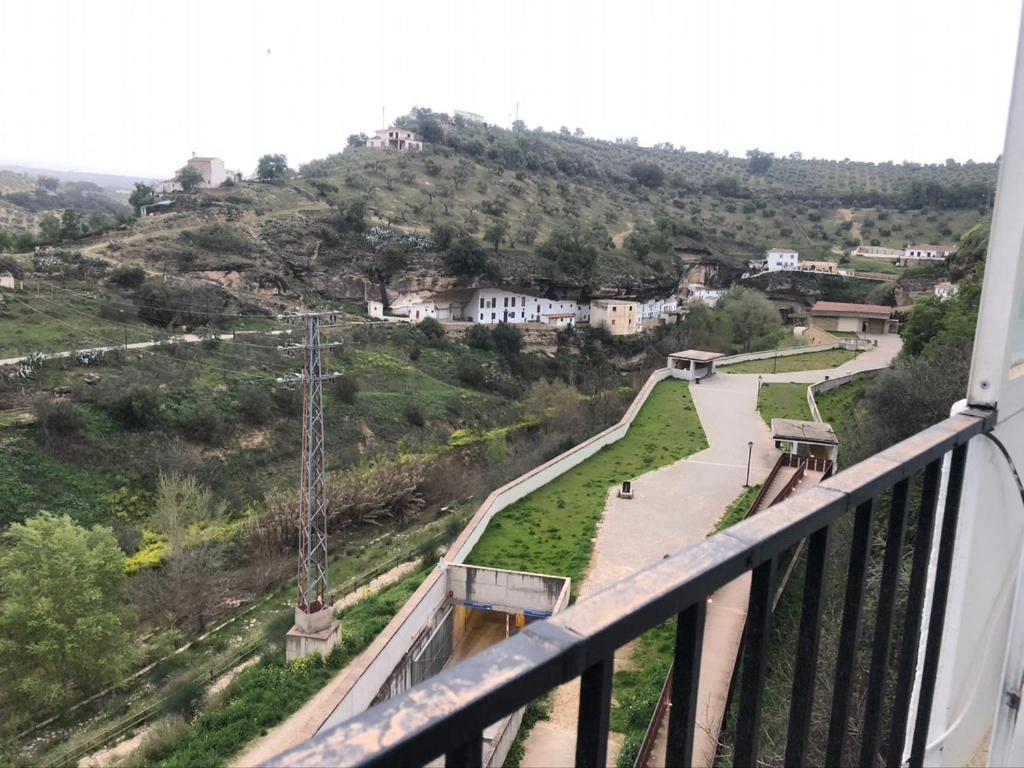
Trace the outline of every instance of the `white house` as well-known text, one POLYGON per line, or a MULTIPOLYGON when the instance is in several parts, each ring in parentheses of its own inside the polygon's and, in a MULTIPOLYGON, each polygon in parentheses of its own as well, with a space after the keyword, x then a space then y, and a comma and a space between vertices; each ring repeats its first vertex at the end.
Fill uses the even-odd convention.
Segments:
POLYGON ((16 278, 11 272, 0 272, 0 288, 3 288, 13 290, 20 290, 23 288, 23 284, 21 280, 16 278))
POLYGON ((203 188, 212 188, 219 187, 227 178, 224 162, 222 159, 215 157, 204 157, 194 156, 188 160, 187 165, 197 171, 202 175, 203 181, 196 186, 203 188))
POLYGON ((793 250, 773 248, 768 251, 766 256, 767 270, 771 272, 778 271, 794 271, 799 269, 799 253, 793 250))
POLYGON ((903 256, 904 261, 943 261, 955 250, 953 246, 929 245, 916 244, 908 246, 904 251, 903 256))
POLYGON ((422 141, 418 140, 416 134, 407 130, 395 127, 390 127, 375 131, 375 135, 369 138, 366 143, 366 147, 377 149, 391 149, 401 151, 417 151, 422 150, 422 141))
POLYGON ((689 295, 689 301, 702 303, 712 308, 714 308, 725 291, 712 289, 707 289, 700 285, 696 284, 688 285, 689 295))
MULTIPOLYGON (((201 157, 193 155, 185 165, 192 168, 202 176, 202 180, 195 185, 196 188, 214 188, 218 187, 227 180, 228 176, 223 160, 215 157, 201 157)), ((175 177, 160 182, 154 185, 156 192, 167 193, 183 189, 175 177)), ((240 178, 240 174, 231 174, 240 178)))
POLYGON ((547 299, 534 296, 521 292, 515 292, 497 288, 480 288, 475 291, 463 312, 464 318, 472 322, 489 323, 507 322, 516 324, 529 322, 549 323, 554 319, 563 321, 559 325, 574 324, 579 316, 579 303, 569 299, 547 299), (573 316, 570 324, 561 316, 569 314, 573 316))
POLYGON ((664 319, 678 311, 678 299, 674 296, 670 296, 663 298, 652 298, 640 303, 639 308, 639 320, 643 323, 652 323, 664 319))

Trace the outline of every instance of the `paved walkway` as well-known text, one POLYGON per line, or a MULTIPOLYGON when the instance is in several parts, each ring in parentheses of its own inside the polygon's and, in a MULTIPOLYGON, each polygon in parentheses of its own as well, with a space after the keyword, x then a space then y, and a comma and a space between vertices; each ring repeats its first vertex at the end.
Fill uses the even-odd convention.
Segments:
MULTIPOLYGON (((778 455, 768 428, 756 409, 757 374, 721 374, 689 387, 710 447, 681 461, 639 477, 633 484, 635 499, 625 501, 610 493, 598 532, 590 568, 579 591, 581 599, 706 537, 731 503, 743 492, 750 441, 750 483, 757 484, 767 476, 778 455)), ((716 593, 708 607, 698 707, 699 716, 694 765, 710 765, 746 613, 749 576, 744 576, 716 593)), ((573 765, 575 750, 575 731, 578 708, 578 680, 555 691, 551 720, 538 723, 529 736, 522 765, 527 768, 573 765)), ((900 350, 899 337, 880 336, 878 346, 835 369, 761 375, 764 382, 814 382, 859 371, 886 367, 900 350)), ((614 737, 609 746, 609 763, 614 764, 618 741, 614 737)), ((619 651, 626 657, 629 646, 619 651)))

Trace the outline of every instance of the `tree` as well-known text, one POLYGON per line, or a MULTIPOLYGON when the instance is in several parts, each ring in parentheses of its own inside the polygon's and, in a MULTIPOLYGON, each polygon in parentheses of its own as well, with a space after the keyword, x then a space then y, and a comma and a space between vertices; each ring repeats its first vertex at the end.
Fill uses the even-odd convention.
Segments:
POLYGON ((507 223, 499 220, 493 222, 485 231, 485 240, 493 245, 495 253, 498 254, 501 243, 507 234, 509 229, 507 223))
POLYGON ((66 515, 60 517, 44 512, 23 523, 12 524, 5 537, 7 546, 0 558, 0 675, 0 704, 6 709, 36 716, 54 712, 70 701, 117 679, 128 665, 130 616, 124 608, 119 589, 124 578, 123 556, 111 531, 98 525, 86 530, 66 515))
POLYGON ((659 187, 664 183, 665 174, 662 168, 656 163, 639 161, 632 164, 629 169, 629 173, 642 185, 651 188, 659 187))
POLYGON ((442 222, 434 225, 431 229, 431 236, 438 248, 444 250, 449 248, 459 235, 458 229, 450 223, 446 222, 442 222))
POLYGON ((468 234, 461 234, 444 255, 444 261, 447 271, 452 275, 471 277, 479 275, 487 271, 489 265, 487 255, 476 240, 468 234))
POLYGON ((521 350, 523 338, 522 332, 515 325, 504 322, 499 322, 491 331, 491 337, 494 349, 498 353, 504 356, 510 356, 516 354, 521 350))
POLYGON ((55 242, 60 239, 61 229, 61 221, 54 214, 47 214, 39 221, 40 237, 45 242, 55 242))
POLYGON ((61 219, 60 238, 63 240, 75 240, 80 238, 84 233, 84 227, 81 214, 71 209, 64 209, 61 219))
POLYGON ((347 136, 347 147, 352 148, 356 148, 365 147, 369 137, 364 133, 358 133, 347 136))
POLYGON ((598 233, 584 229, 577 224, 567 227, 559 227, 553 230, 538 249, 539 255, 554 262, 566 276, 582 278, 592 275, 598 259, 598 233))
POLYGON ((749 171, 754 174, 763 174, 767 173, 771 166, 774 157, 774 153, 766 153, 756 148, 747 151, 746 155, 748 159, 748 163, 749 171))
POLYGON ((266 154, 259 158, 256 173, 257 179, 262 182, 273 182, 281 180, 287 176, 288 170, 287 159, 284 154, 266 154))
POLYGON ((760 292, 745 288, 735 288, 724 295, 722 309, 732 326, 734 340, 747 352, 751 351, 756 340, 764 340, 778 331, 782 325, 779 313, 771 302, 760 292))
POLYGON ((375 252, 365 267, 367 275, 375 282, 379 283, 381 301, 386 307, 389 303, 387 299, 387 287, 393 277, 407 269, 409 260, 406 252, 394 246, 386 246, 375 252))
POLYGON ((135 211, 136 215, 140 215, 142 207, 155 202, 156 197, 154 188, 142 182, 135 182, 134 189, 129 197, 129 202, 135 211))
POLYGON ((176 172, 175 179, 184 191, 190 191, 204 182, 204 178, 201 172, 189 165, 185 165, 176 172))
POLYGON ((53 191, 54 192, 58 190, 60 182, 58 178, 42 175, 37 177, 37 182, 39 187, 49 191, 53 191))

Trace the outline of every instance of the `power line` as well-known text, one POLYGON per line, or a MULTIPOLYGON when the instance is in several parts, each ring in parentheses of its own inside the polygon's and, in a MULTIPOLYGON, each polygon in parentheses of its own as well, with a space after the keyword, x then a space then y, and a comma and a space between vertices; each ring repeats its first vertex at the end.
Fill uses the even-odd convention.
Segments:
MULTIPOLYGON (((268 374, 249 373, 241 371, 177 357, 159 352, 151 347, 136 347, 135 351, 143 352, 170 360, 174 362, 187 364, 237 376, 257 380, 271 380, 276 381, 278 377, 268 374)), ((113 350, 122 348, 122 343, 96 336, 58 318, 15 297, 11 297, 15 301, 22 304, 31 310, 75 331, 84 337, 91 339, 94 343, 98 342, 100 346, 106 346, 113 350)), ((156 342, 154 346, 160 346, 166 342, 156 342)))
MULTIPOLYGON (((115 326, 125 330, 138 331, 138 327, 123 323, 114 320, 92 315, 77 309, 63 305, 57 305, 52 301, 37 294, 35 299, 53 306, 58 306, 62 309, 75 313, 85 318, 115 326)), ((273 344, 254 344, 233 339, 224 339, 216 336, 210 338, 220 343, 228 343, 240 346, 265 350, 275 350, 279 345, 273 344)), ((233 355, 222 350, 218 350, 218 354, 228 357, 232 357, 243 362, 252 363, 250 359, 233 355)), ((198 343, 189 341, 183 341, 175 342, 173 337, 165 342, 169 344, 178 343, 198 343)))

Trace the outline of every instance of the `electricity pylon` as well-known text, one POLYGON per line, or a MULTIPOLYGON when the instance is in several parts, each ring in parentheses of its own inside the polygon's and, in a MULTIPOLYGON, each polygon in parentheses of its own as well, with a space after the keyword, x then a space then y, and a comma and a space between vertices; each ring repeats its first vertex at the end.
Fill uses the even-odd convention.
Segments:
POLYGON ((321 350, 339 346, 341 342, 321 342, 320 329, 335 324, 336 314, 311 312, 282 317, 288 322, 303 321, 305 332, 303 343, 279 347, 288 356, 302 352, 304 357, 303 372, 279 379, 279 383, 287 385, 301 384, 303 388, 303 427, 299 517, 298 596, 296 606, 296 625, 288 635, 288 659, 298 658, 312 652, 328 653, 340 630, 330 609, 328 590, 327 525, 327 501, 325 497, 325 448, 322 383, 340 377, 338 372, 323 373, 321 350), (324 643, 318 642, 317 638, 326 632, 329 637, 320 638, 324 643))

